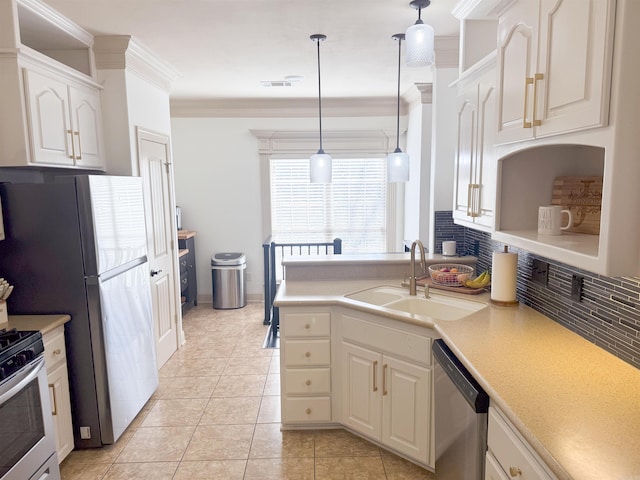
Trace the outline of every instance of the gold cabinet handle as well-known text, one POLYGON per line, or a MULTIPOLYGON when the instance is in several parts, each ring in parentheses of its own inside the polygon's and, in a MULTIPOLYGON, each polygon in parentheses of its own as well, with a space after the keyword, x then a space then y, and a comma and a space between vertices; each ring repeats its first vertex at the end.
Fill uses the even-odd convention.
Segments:
POLYGON ((305 383, 307 386, 311 385, 311 380, 307 379, 305 383))
POLYGON ((58 348, 52 351, 54 352, 51 352, 55 355, 60 355, 61 353, 61 349, 58 348))
POLYGON ((539 73, 534 74, 533 91, 533 114, 532 118, 533 122, 533 126, 539 126, 542 124, 541 120, 537 119, 537 105, 538 101, 537 100, 538 90, 537 88, 538 82, 544 80, 544 75, 539 73))
POLYGON ((527 122, 527 109, 528 89, 529 85, 534 85, 534 78, 530 77, 525 78, 524 97, 523 121, 523 128, 532 128, 533 124, 531 122, 527 122))
POLYGON ((511 477, 516 477, 521 475, 522 473, 521 469, 520 468, 511 466, 510 468, 509 466, 509 472, 511 477))
POLYGON ((312 412, 313 411, 309 408, 306 409, 306 414, 311 414, 312 412))
POLYGON ((467 210, 467 216, 473 216, 472 199, 473 184, 468 184, 468 189, 467 210))
POLYGON ((74 133, 73 131, 69 129, 67 132, 68 133, 70 137, 71 149, 71 155, 69 155, 69 158, 74 159, 76 158, 75 153, 75 148, 74 133))
POLYGON ((378 361, 374 361, 373 364, 373 392, 375 392, 378 390, 377 383, 377 369, 378 361))
POLYGON ((55 385, 53 384, 48 384, 49 387, 52 391, 52 395, 51 395, 53 400, 52 411, 52 415, 57 415, 57 401, 56 396, 55 385))
POLYGON ((305 357, 309 358, 311 355, 312 354, 308 351, 306 352, 305 353, 305 357))
POLYGON ((310 329, 310 327, 311 327, 309 323, 305 324, 304 328, 306 329, 310 329))
POLYGON ((81 160, 82 158, 82 151, 81 146, 80 133, 79 131, 75 131, 74 133, 77 137, 78 145, 78 154, 75 158, 78 160, 81 160))
POLYGON ((388 365, 384 363, 383 368, 383 395, 387 395, 388 391, 387 390, 387 369, 388 365))

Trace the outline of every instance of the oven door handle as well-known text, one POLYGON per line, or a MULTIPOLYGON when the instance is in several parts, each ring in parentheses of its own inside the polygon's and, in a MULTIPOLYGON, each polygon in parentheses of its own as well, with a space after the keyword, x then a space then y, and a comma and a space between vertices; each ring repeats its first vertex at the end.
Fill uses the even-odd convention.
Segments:
POLYGON ((44 357, 40 357, 39 359, 28 365, 25 369, 20 371, 6 383, 0 386, 0 405, 4 404, 7 401, 26 386, 37 377, 44 366, 44 357))

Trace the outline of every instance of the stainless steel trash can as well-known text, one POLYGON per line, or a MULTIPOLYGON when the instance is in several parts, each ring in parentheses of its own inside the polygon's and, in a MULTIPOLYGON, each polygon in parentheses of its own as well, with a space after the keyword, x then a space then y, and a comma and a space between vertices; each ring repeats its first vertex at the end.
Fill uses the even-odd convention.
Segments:
POLYGON ((213 308, 218 309, 230 309, 241 308, 246 305, 246 279, 245 275, 246 265, 246 257, 244 253, 228 252, 224 253, 217 253, 211 257, 212 277, 213 308))

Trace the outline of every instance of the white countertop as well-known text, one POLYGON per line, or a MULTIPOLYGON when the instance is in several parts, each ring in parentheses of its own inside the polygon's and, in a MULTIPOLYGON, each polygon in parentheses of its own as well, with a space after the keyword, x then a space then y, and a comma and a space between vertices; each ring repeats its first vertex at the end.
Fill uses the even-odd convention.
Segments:
MULTIPOLYGON (((279 287, 275 306, 308 305, 342 305, 384 315, 394 319, 433 328, 437 331, 490 395, 492 403, 503 411, 552 470, 559 478, 640 480, 640 371, 527 306, 502 307, 489 304, 488 308, 457 321, 431 321, 346 299, 342 295, 382 284, 400 285, 401 279, 368 280, 350 281, 307 281, 285 282, 279 287)), ((466 299, 489 302, 489 294, 460 296, 466 299)))

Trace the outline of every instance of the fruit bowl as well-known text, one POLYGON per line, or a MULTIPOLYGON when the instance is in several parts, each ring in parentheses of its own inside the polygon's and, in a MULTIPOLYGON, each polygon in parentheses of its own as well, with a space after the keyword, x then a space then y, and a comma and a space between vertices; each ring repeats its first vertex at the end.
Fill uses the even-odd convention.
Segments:
POLYGON ((450 286, 454 287, 463 286, 465 281, 473 277, 474 268, 467 265, 459 264, 434 264, 429 266, 429 270, 430 276, 433 282, 440 285, 450 286))

